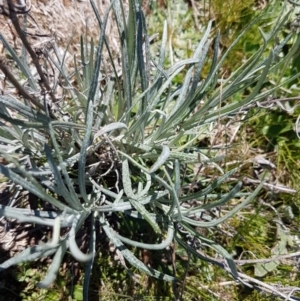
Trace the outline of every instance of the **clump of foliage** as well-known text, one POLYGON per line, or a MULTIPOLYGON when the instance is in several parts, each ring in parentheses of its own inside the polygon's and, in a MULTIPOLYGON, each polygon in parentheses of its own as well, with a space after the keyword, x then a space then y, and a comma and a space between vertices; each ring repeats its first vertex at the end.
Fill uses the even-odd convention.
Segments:
MULTIPOLYGON (((282 40, 280 33, 290 18, 291 12, 283 12, 267 33, 260 29, 262 45, 254 54, 226 79, 222 79, 219 74, 226 57, 245 32, 259 21, 259 17, 253 20, 219 59, 220 34, 215 35, 214 44, 210 38, 212 22, 208 23, 201 40, 191 58, 177 62, 165 69, 168 26, 164 24, 159 53, 156 58, 151 57, 150 42, 143 13, 137 0, 129 0, 129 12, 127 17, 121 1, 113 1, 102 20, 94 2, 90 1, 102 31, 97 45, 82 38, 80 60, 74 57, 74 72, 65 69, 65 54, 61 56, 53 43, 41 49, 40 59, 33 49, 20 25, 17 15, 28 13, 24 7, 16 6, 9 0, 1 10, 11 21, 23 44, 21 59, 1 34, 7 57, 15 62, 12 72, 5 56, 0 59, 0 67, 7 80, 7 87, 0 96, 0 155, 6 160, 0 166, 0 170, 6 179, 11 196, 10 204, 0 205, 0 214, 5 218, 52 228, 52 237, 42 244, 31 246, 0 264, 0 272, 15 264, 54 255, 47 274, 37 285, 42 288, 49 287, 55 279, 67 250, 77 261, 86 263, 82 298, 88 299, 91 272, 97 251, 96 244, 100 229, 115 248, 120 261, 130 276, 135 280, 140 277, 126 265, 125 260, 138 271, 161 280, 173 282, 175 298, 182 298, 184 285, 176 273, 175 266, 172 271, 165 265, 155 268, 142 262, 134 252, 136 248, 158 253, 174 244, 185 254, 220 267, 222 271, 247 287, 262 289, 270 293, 270 286, 239 272, 230 253, 199 229, 209 229, 219 226, 251 203, 257 196, 264 184, 264 180, 252 191, 246 189, 241 181, 230 180, 238 170, 238 166, 229 170, 223 166, 221 157, 212 151, 199 147, 198 142, 211 134, 217 124, 240 114, 245 114, 244 110, 264 100, 281 86, 295 79, 298 73, 274 86, 267 79, 279 69, 286 60, 280 55, 285 44, 294 36, 293 31, 282 40), (112 9, 120 38, 121 70, 119 70, 105 37, 105 28, 112 9), (34 210, 17 201, 15 193, 21 187, 39 199, 34 210), (201 72, 207 62, 208 52, 213 43, 214 51, 206 78, 199 81, 201 72), (78 247, 78 239, 85 231, 88 238, 88 252, 78 247), (214 180, 201 174, 205 167, 214 170, 214 180), (111 68, 103 63, 103 50, 109 53, 111 68), (219 216, 213 211, 227 205, 227 212, 219 216), (176 77, 183 72, 183 80, 179 85, 176 77), (17 94, 10 93, 11 86, 17 90, 17 94), (34 72, 29 64, 28 54, 32 61, 34 72)), ((279 296, 292 300, 290 296, 274 289, 279 296)))
MULTIPOLYGON (((153 11, 149 16, 149 29, 152 34, 161 33, 163 28, 160 25, 164 19, 168 19, 168 35, 167 50, 169 54, 168 58, 172 63, 176 60, 191 56, 198 41, 199 37, 197 33, 202 28, 202 24, 206 24, 213 19, 213 26, 211 34, 213 37, 219 31, 220 35, 219 52, 225 52, 249 23, 259 15, 259 19, 235 44, 234 50, 229 52, 222 65, 222 76, 227 77, 240 66, 240 62, 247 59, 259 49, 261 42, 261 38, 258 32, 258 27, 262 27, 264 31, 269 31, 278 13, 282 8, 282 1, 271 1, 267 6, 266 2, 261 3, 258 1, 251 0, 241 1, 232 0, 224 2, 219 0, 204 1, 190 1, 180 0, 175 2, 168 2, 166 11, 157 7, 157 1, 150 1, 153 11)), ((209 70, 208 66, 204 66, 202 74, 205 77, 209 70)))

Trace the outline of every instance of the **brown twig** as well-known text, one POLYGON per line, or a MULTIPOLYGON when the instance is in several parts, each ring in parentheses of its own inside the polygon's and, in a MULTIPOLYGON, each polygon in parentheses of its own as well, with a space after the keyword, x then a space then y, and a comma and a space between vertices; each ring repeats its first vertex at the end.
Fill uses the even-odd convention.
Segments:
MULTIPOLYGON (((260 259, 244 259, 233 260, 235 264, 239 265, 240 266, 248 264, 267 263, 275 261, 281 261, 285 259, 288 259, 296 257, 300 257, 300 252, 294 252, 294 253, 279 255, 268 258, 260 259)), ((226 260, 221 258, 214 258, 209 256, 203 252, 197 250, 197 252, 208 259, 212 260, 212 261, 224 264, 226 263, 226 260)))
POLYGON ((248 109, 257 107, 262 108, 268 108, 275 104, 284 102, 296 100, 300 100, 300 96, 296 96, 296 97, 285 98, 271 99, 260 102, 258 102, 252 103, 244 107, 244 109, 248 109), (269 107, 264 107, 267 106, 269 107))
MULTIPOLYGON (((268 183, 264 183, 263 186, 268 188, 272 190, 276 190, 281 192, 294 194, 295 192, 296 194, 297 190, 289 188, 283 185, 276 185, 268 183)), ((256 180, 246 177, 243 180, 244 183, 247 184, 260 184, 261 182, 261 180, 256 180)))
POLYGON ((12 0, 7 0, 8 5, 9 9, 9 18, 10 18, 15 29, 22 42, 32 59, 33 63, 34 64, 39 75, 41 80, 41 84, 45 87, 45 89, 49 94, 53 102, 57 101, 56 100, 56 99, 49 84, 47 79, 43 72, 43 71, 39 63, 39 60, 34 51, 30 45, 24 32, 21 28, 18 19, 14 4, 13 4, 12 0))
POLYGON ((22 95, 25 98, 30 101, 37 107, 40 109, 44 110, 44 106, 40 102, 27 92, 24 88, 14 76, 6 65, 6 64, 3 58, 0 58, 0 68, 2 72, 3 72, 5 76, 12 84, 17 90, 21 96, 22 95))

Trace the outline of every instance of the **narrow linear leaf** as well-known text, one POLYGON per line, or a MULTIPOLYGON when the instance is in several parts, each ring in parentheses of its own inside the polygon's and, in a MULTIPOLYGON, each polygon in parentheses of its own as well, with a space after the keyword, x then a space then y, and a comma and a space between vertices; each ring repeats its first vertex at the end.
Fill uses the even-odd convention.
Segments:
POLYGON ((162 146, 162 151, 157 160, 152 166, 149 170, 150 173, 152 173, 156 171, 166 162, 169 157, 171 152, 170 151, 169 147, 165 145, 162 146))
POLYGON ((44 279, 37 284, 38 287, 43 288, 47 288, 54 282, 57 277, 58 272, 61 265, 62 260, 66 252, 67 247, 66 244, 66 239, 62 240, 60 245, 54 257, 48 270, 47 274, 44 279))
POLYGON ((220 218, 209 222, 204 222, 196 221, 187 217, 183 216, 183 220, 188 223, 192 225, 205 228, 212 227, 216 226, 230 218, 240 210, 249 204, 257 195, 263 186, 264 185, 264 181, 263 180, 253 192, 252 194, 248 196, 245 200, 238 205, 234 207, 231 211, 220 218))
POLYGON ((155 219, 146 209, 141 203, 138 198, 134 193, 132 189, 132 184, 131 184, 129 168, 128 160, 126 158, 122 163, 122 181, 123 179, 124 190, 126 194, 129 198, 129 200, 132 205, 143 217, 152 227, 156 233, 161 233, 161 230, 155 219))
POLYGON ((77 260, 81 262, 86 262, 92 259, 93 255, 93 253, 87 254, 85 254, 78 248, 75 237, 76 237, 76 229, 79 218, 80 217, 78 217, 74 219, 73 222, 71 229, 68 235, 69 237, 69 248, 73 257, 77 260))
POLYGON ((105 126, 98 131, 94 136, 94 140, 106 133, 109 132, 113 131, 117 129, 127 129, 127 128, 126 124, 119 122, 114 122, 116 123, 111 123, 105 126))
POLYGON ((44 244, 42 245, 34 246, 26 249, 20 253, 9 259, 0 265, 0 272, 8 268, 13 265, 28 261, 33 261, 40 258, 49 256, 51 255, 58 249, 59 245, 55 246, 56 247, 51 246, 50 248, 48 244, 44 244))
POLYGON ((104 220, 104 218, 100 218, 100 222, 102 223, 104 231, 110 240, 121 253, 128 262, 134 267, 150 276, 163 280, 173 282, 178 280, 176 278, 160 272, 152 268, 147 266, 132 254, 120 240, 116 237, 114 232, 113 231, 104 220))
POLYGON ((91 251, 92 257, 86 264, 84 279, 83 292, 83 299, 86 301, 88 300, 89 287, 91 274, 92 274, 92 269, 93 267, 96 250, 96 233, 95 222, 95 218, 97 215, 97 211, 93 216, 92 214, 92 218, 91 225, 92 223, 91 230, 91 236, 89 248, 91 251))
POLYGON ((151 244, 143 243, 129 239, 120 235, 117 233, 115 233, 116 237, 122 241, 122 242, 133 246, 136 247, 149 250, 160 250, 164 249, 169 246, 172 242, 174 237, 174 227, 171 222, 169 225, 167 234, 165 240, 158 244, 151 244))
MULTIPOLYGON (((46 192, 39 183, 35 180, 28 174, 30 181, 25 180, 25 179, 14 172, 8 168, 0 164, 0 172, 3 174, 15 183, 19 184, 20 185, 27 190, 44 200, 47 201, 52 204, 58 208, 62 210, 68 209, 69 212, 73 210, 67 206, 46 193, 46 192)), ((21 172, 26 173, 24 170, 21 172)))

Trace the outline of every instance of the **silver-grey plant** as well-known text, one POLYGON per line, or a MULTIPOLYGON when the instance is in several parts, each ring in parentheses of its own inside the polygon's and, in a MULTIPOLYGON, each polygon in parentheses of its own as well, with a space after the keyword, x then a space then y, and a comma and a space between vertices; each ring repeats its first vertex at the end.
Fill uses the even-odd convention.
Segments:
MULTIPOLYGON (((0 170, 10 184, 11 192, 19 186, 37 196, 42 207, 47 201, 55 210, 33 210, 12 205, 0 205, 0 216, 20 222, 53 227, 53 235, 51 241, 31 247, 0 264, 0 271, 19 263, 53 255, 52 263, 44 280, 39 283, 39 287, 48 287, 55 279, 67 249, 76 260, 87 263, 85 276, 84 299, 88 300, 88 288, 91 271, 96 253, 96 222, 100 222, 101 227, 122 256, 133 266, 151 276, 168 281, 179 281, 175 275, 167 275, 144 264, 125 245, 152 250, 164 249, 174 242, 200 259, 212 262, 224 268, 238 281, 248 284, 237 270, 229 253, 221 246, 199 234, 195 227, 211 228, 221 224, 255 199, 261 188, 262 183, 251 193, 244 192, 242 182, 235 183, 227 193, 213 194, 214 190, 221 187, 237 170, 224 171, 220 162, 222 158, 209 155, 204 149, 187 151, 201 137, 210 135, 210 130, 219 121, 238 114, 246 107, 264 100, 278 90, 279 86, 263 85, 268 82, 268 76, 274 75, 286 60, 280 56, 283 47, 295 34, 290 32, 281 42, 275 43, 280 37, 280 32, 289 20, 291 12, 283 11, 267 34, 260 30, 263 42, 259 50, 226 79, 220 79, 219 73, 225 58, 247 30, 258 22, 260 17, 252 21, 223 55, 219 57, 219 34, 215 37, 213 46, 211 37, 212 21, 208 25, 193 56, 166 68, 167 26, 165 22, 158 56, 153 58, 145 20, 138 0, 129 0, 129 13, 127 17, 121 1, 113 0, 102 20, 93 0, 90 0, 101 30, 97 45, 82 39, 80 60, 74 59, 74 73, 66 69, 65 54, 61 57, 54 43, 43 50, 45 69, 53 75, 47 77, 17 19, 17 14, 26 12, 8 0, 6 9, 2 10, 11 20, 22 42, 23 50, 20 58, 1 33, 0 38, 5 48, 6 56, 14 61, 16 70, 10 71, 5 58, 1 58, 0 67, 8 82, 8 88, 13 86, 18 93, 14 94, 4 90, 0 97, 0 155, 9 163, 0 165, 0 170), (121 213, 132 218, 138 223, 140 219, 145 220, 162 241, 156 244, 140 242, 118 234, 110 224, 107 216, 112 213, 121 213), (183 189, 182 167, 187 166, 191 167, 200 163, 214 166, 222 175, 195 192, 183 189), (105 35, 105 27, 112 9, 120 39, 119 49, 122 69, 120 73, 105 35), (225 258, 226 264, 222 264, 202 255, 186 241, 187 236, 193 237, 225 258), (76 242, 76 234, 88 217, 91 221, 89 253, 81 251, 76 242), (239 204, 222 217, 214 218, 206 212, 227 203, 233 198, 241 200, 239 204), (104 51, 110 59, 110 73, 104 74, 108 64, 101 68, 104 51), (205 79, 199 80, 204 64, 211 64, 205 79), (229 101, 235 95, 241 95, 246 88, 251 92, 237 101, 229 101), (181 73, 185 76, 181 85, 174 86, 174 79, 181 73), (28 65, 28 54, 35 68, 28 65), (62 88, 63 95, 59 100, 58 93, 62 88), (213 50, 212 58, 208 55, 209 49, 213 50), (205 198, 213 200, 205 204, 205 198)), ((190 178, 196 176, 191 171, 190 178)), ((292 81, 296 76, 287 79, 292 81)), ((299 35, 295 43, 300 41, 299 35)))

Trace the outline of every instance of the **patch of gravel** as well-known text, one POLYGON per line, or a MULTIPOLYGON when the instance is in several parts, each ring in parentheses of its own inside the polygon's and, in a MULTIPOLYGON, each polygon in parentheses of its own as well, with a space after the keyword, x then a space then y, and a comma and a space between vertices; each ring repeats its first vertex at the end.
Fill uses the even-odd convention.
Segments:
MULTIPOLYGON (((97 39, 100 33, 99 25, 89 1, 67 0, 26 0, 26 9, 30 9, 27 18, 27 29, 26 27, 27 36, 33 48, 42 48, 46 43, 55 42, 61 50, 64 50, 70 42, 69 52, 75 53, 80 50, 79 44, 81 35, 87 34, 87 37, 97 39)), ((19 52, 21 49, 21 43, 17 36, 9 18, 2 14, 0 17, 0 32, 13 48, 19 52)), ((106 34, 107 40, 112 49, 118 50, 118 32, 114 20, 113 14, 111 10, 106 29, 106 34)), ((102 19, 110 4, 110 0, 94 0, 102 19)), ((0 12, 2 3, 3 11, 7 6, 7 0, 0 1, 0 12)), ((0 42, 0 54, 4 54, 4 45, 0 42)), ((128 1, 122 1, 126 11, 128 8, 128 1)), ((22 15, 20 14, 19 19, 22 23, 22 15)))

